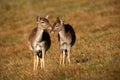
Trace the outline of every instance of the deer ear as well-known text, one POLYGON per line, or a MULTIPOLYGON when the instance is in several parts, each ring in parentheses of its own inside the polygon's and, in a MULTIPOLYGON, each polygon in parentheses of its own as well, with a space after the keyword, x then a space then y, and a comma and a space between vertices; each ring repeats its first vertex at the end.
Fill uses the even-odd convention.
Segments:
POLYGON ((58 17, 57 16, 57 21, 61 23, 62 24, 63 24, 63 20, 58 17))
POLYGON ((60 21, 60 19, 61 18, 57 17, 57 21, 60 21))
POLYGON ((60 23, 63 24, 64 23, 63 20, 60 20, 60 23))
POLYGON ((40 21, 40 17, 38 15, 36 19, 37 21, 38 23, 40 21))
POLYGON ((49 16, 47 14, 44 18, 48 19, 49 16))
POLYGON ((60 18, 60 23, 63 24, 65 22, 61 19, 60 18))

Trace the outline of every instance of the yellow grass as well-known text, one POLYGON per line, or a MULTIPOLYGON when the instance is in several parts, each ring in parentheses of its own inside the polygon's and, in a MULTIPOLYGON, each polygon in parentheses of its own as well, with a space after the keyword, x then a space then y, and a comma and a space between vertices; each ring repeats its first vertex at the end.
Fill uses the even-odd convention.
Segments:
POLYGON ((118 0, 53 0, 55 1, 47 0, 0 0, 0 80, 119 80, 120 78, 120 22, 120 4, 119 6, 120 1, 118 0), (40 66, 39 66, 37 71, 33 71, 33 55, 29 49, 27 44, 27 40, 28 36, 33 28, 36 26, 36 16, 42 16, 45 15, 49 15, 49 19, 52 25, 56 19, 57 16, 61 17, 64 21, 66 23, 68 23, 72 25, 75 31, 76 35, 76 42, 74 46, 72 48, 71 58, 72 64, 67 66, 67 63, 64 67, 59 65, 59 53, 60 55, 59 47, 57 39, 57 34, 50 34, 52 42, 51 48, 48 51, 45 57, 45 69, 40 70, 40 66))

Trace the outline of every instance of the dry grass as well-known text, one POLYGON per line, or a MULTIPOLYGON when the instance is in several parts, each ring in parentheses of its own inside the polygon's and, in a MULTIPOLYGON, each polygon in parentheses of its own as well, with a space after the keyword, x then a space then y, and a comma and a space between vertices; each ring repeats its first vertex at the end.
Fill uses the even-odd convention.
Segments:
POLYGON ((119 80, 120 78, 120 22, 120 4, 119 6, 120 1, 118 0, 74 0, 53 0, 55 1, 47 0, 10 0, 12 1, 4 0, 0 0, 0 55, 0 80, 38 80, 36 79, 43 80, 97 80, 119 80), (49 50, 46 55, 45 60, 45 65, 46 63, 45 69, 41 70, 39 66, 38 71, 33 72, 33 56, 29 50, 29 49, 27 45, 27 38, 30 32, 36 25, 36 24, 35 20, 37 15, 42 16, 47 14, 50 16, 50 21, 52 24, 55 20, 57 16, 59 16, 63 18, 66 23, 70 23, 73 27, 76 33, 77 40, 75 44, 72 49, 71 59, 73 64, 69 65, 65 65, 64 67, 59 65, 59 55, 60 51, 59 50, 57 38, 57 34, 50 34, 52 42, 51 48, 49 50))

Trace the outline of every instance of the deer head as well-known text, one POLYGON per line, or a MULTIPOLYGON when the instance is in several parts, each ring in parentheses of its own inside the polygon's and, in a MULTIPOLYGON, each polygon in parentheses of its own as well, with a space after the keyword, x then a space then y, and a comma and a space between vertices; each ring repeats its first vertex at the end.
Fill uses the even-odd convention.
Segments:
POLYGON ((58 17, 57 18, 52 27, 52 30, 50 31, 55 32, 60 32, 63 28, 64 24, 62 20, 58 17))
POLYGON ((47 29, 50 30, 52 26, 49 22, 48 17, 49 16, 42 17, 38 17, 37 15, 37 20, 38 28, 45 30, 47 29))

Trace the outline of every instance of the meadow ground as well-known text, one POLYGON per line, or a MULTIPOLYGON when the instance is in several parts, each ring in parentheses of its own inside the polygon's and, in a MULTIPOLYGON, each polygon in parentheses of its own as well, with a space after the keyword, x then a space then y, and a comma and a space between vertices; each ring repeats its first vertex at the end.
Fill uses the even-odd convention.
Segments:
POLYGON ((55 1, 49 0, 0 0, 0 80, 120 80, 120 1, 118 0, 53 0, 55 1), (59 55, 60 53, 57 38, 57 34, 50 34, 52 42, 51 48, 48 51, 45 58, 45 69, 40 70, 40 65, 37 71, 33 71, 33 55, 29 49, 27 44, 28 36, 33 28, 36 26, 36 16, 42 16, 44 15, 49 15, 49 19, 52 24, 56 19, 57 16, 62 17, 65 23, 70 23, 73 27, 76 33, 76 42, 74 46, 72 47, 71 60, 71 65, 65 65, 64 67, 59 65, 59 55))

